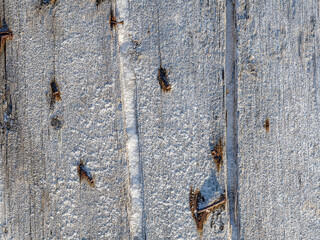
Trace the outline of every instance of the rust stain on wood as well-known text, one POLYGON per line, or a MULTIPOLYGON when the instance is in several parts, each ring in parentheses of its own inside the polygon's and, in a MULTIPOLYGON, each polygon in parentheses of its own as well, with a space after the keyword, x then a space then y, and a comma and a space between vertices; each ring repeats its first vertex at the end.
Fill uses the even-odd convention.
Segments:
POLYGON ((221 194, 219 199, 217 200, 212 201, 209 205, 200 209, 199 208, 199 203, 204 202, 205 200, 203 196, 201 194, 200 190, 193 190, 192 186, 190 187, 189 198, 189 205, 192 216, 196 224, 197 229, 198 233, 202 236, 203 232, 203 227, 209 216, 212 212, 214 214, 215 210, 221 208, 225 209, 226 202, 226 198, 225 195, 221 194))
POLYGON ((216 162, 217 170, 220 171, 220 169, 223 164, 223 144, 222 139, 218 139, 220 140, 218 142, 214 148, 211 152, 212 155, 214 159, 215 164, 216 162))
POLYGON ((171 90, 171 85, 168 80, 167 76, 167 72, 166 69, 165 69, 160 66, 159 71, 158 80, 162 90, 165 92, 167 92, 171 90))
POLYGON ((61 100, 61 96, 59 88, 59 86, 55 80, 56 79, 52 80, 50 84, 51 88, 51 93, 52 97, 51 101, 54 103, 56 100, 59 101, 61 100))
POLYGON ((201 194, 199 190, 195 190, 195 192, 192 187, 190 187, 189 200, 189 205, 194 221, 195 221, 198 232, 202 235, 203 231, 203 227, 210 213, 210 212, 205 211, 200 213, 199 214, 197 208, 198 210, 199 204, 200 202, 204 202, 204 198, 201 194))
POLYGON ((13 35, 12 32, 7 25, 5 21, 5 19, 3 19, 3 23, 0 29, 0 34, 1 42, 0 51, 1 53, 5 45, 7 40, 11 40, 13 39, 13 35))
POLYGON ((77 168, 79 177, 80 179, 80 184, 83 179, 87 181, 91 187, 94 187, 95 183, 95 182, 91 174, 86 167, 84 162, 81 159, 80 161, 77 168))
POLYGON ((270 123, 268 116, 264 124, 265 125, 263 125, 267 132, 269 132, 270 124, 270 123))
POLYGON ((114 28, 115 27, 119 24, 122 24, 123 26, 124 22, 125 21, 120 21, 118 22, 114 14, 114 11, 111 7, 110 11, 110 15, 109 22, 111 30, 111 32, 114 28))

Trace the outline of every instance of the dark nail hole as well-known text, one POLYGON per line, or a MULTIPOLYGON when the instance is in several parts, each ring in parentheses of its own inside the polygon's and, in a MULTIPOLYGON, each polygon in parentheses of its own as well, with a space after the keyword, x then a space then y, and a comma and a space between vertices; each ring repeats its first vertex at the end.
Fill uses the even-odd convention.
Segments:
POLYGON ((103 2, 105 1, 103 0, 96 0, 96 5, 98 6, 103 2))
POLYGON ((221 224, 219 228, 219 231, 223 231, 224 229, 224 224, 221 224))
POLYGON ((56 116, 52 118, 51 121, 51 125, 54 129, 55 130, 60 130, 62 128, 63 124, 63 120, 62 120, 57 116, 56 116))

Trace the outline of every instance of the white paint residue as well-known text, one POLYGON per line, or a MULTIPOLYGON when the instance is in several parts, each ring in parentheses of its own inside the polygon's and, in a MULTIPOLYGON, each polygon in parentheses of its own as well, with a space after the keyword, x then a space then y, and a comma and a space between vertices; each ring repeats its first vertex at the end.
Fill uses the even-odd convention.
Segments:
POLYGON ((128 161, 129 177, 130 186, 129 188, 131 200, 130 225, 131 239, 143 239, 143 207, 142 184, 142 177, 139 159, 139 144, 138 140, 136 116, 135 101, 135 76, 134 72, 130 67, 130 57, 128 53, 131 44, 126 27, 128 23, 129 13, 126 0, 119 0, 117 3, 117 7, 120 13, 119 18, 120 21, 124 20, 124 25, 118 26, 119 39, 120 64, 120 68, 123 106, 123 110, 127 140, 126 144, 128 161))

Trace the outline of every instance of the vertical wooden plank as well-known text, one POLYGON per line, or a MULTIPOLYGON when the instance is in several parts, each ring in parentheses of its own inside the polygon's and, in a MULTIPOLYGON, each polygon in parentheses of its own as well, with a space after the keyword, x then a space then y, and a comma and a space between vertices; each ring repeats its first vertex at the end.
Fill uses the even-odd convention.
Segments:
POLYGON ((9 1, 6 5, 6 19, 14 34, 14 40, 7 45, 6 54, 7 79, 2 78, 2 82, 6 81, 13 104, 13 127, 10 131, 5 129, 1 134, 2 151, 1 172, 2 199, 1 222, 3 239, 22 239, 26 238, 43 239, 79 238, 84 239, 127 239, 129 232, 127 215, 126 164, 123 125, 116 39, 111 32, 109 25, 110 4, 105 3, 97 8, 94 2, 84 1, 77 3, 69 1, 58 1, 55 5, 49 4, 39 8, 39 1, 9 1), (77 167, 81 159, 86 162, 87 169, 95 177, 95 188, 90 187, 84 180, 80 185, 77 167), (61 100, 50 105, 50 83, 54 78, 58 84, 61 92, 61 100), (59 118, 60 124, 52 121, 59 118))
MULTIPOLYGON (((43 82, 47 75, 50 67, 46 63, 52 58, 52 49, 47 38, 50 31, 46 22, 47 18, 42 19, 36 6, 29 1, 11 1, 4 2, 5 16, 8 25, 13 33, 13 40, 8 43, 5 50, 2 54, 6 56, 4 84, 5 97, 1 99, 3 104, 7 105, 6 111, 11 127, 3 126, 1 137, 4 144, 2 151, 2 174, 5 184, 3 191, 4 196, 2 221, 2 239, 44 238, 44 209, 42 203, 43 194, 46 187, 46 158, 44 148, 46 133, 44 127, 48 113, 44 96, 43 82)), ((3 118, 5 123, 5 112, 3 118)))
POLYGON ((316 239, 320 236, 319 219, 320 210, 319 201, 319 68, 317 64, 319 60, 319 1, 249 1, 239 0, 237 6, 238 46, 237 50, 239 95, 238 107, 239 115, 239 212, 241 224, 240 239, 316 239), (270 122, 269 127, 265 126, 267 118, 270 122))
POLYGON ((319 2, 315 0, 301 1, 227 1, 166 1, 102 1, 98 6, 94 1, 80 0, 76 2, 64 0, 40 5, 41 1, 26 0, 22 1, 5 1, 0 12, 15 35, 0 54, 0 121, 1 125, 0 142, 0 239, 7 239, 79 239, 197 239, 237 239, 240 233, 240 239, 315 239, 319 234, 319 138, 319 67, 319 2), (198 207, 203 208, 223 194, 230 198, 226 211, 218 210, 205 222, 203 230, 197 230, 189 205, 190 187, 200 190, 204 198, 198 207), (80 182, 77 170, 80 161, 84 161, 87 171, 96 179, 94 188, 84 181, 80 182), (220 140, 223 146, 223 164, 219 172, 210 152, 220 140), (162 91, 159 82, 159 69, 165 69, 172 90, 162 91), (62 100, 52 103, 50 83, 54 79, 59 86, 62 100), (235 2, 236 19, 227 9, 235 2), (232 23, 237 27, 237 37, 232 35, 232 23), (111 12, 115 22, 110 26, 111 12), (236 50, 228 48, 237 42, 236 50), (232 70, 236 61, 236 76, 232 70))
POLYGON ((237 38, 236 40, 235 1, 231 0, 226 0, 226 47, 225 62, 226 94, 226 123, 227 121, 226 132, 227 143, 226 149, 227 167, 226 171, 227 177, 227 208, 229 220, 228 239, 239 239, 239 228, 238 205, 238 164, 237 160, 238 146, 238 116, 237 112, 238 100, 237 92, 238 88, 238 83, 236 75, 236 46, 237 38))
MULTIPOLYGON (((130 42, 126 43, 127 58, 133 67, 135 85, 134 92, 136 99, 136 112, 139 141, 139 150, 141 169, 143 176, 144 221, 145 239, 193 239, 199 237, 196 226, 189 208, 189 195, 190 187, 201 190, 206 200, 203 205, 220 196, 225 190, 225 181, 224 166, 218 173, 211 153, 214 143, 218 142, 220 138, 224 141, 225 127, 223 75, 224 55, 225 6, 223 1, 181 1, 169 2, 131 1, 129 5, 130 15, 129 19, 122 19, 121 8, 119 12, 119 20, 125 20, 124 24, 129 30, 130 42), (159 86, 158 77, 160 66, 167 70, 168 80, 173 88, 168 92, 163 92, 159 86)), ((224 211, 221 217, 215 215, 214 229, 210 228, 210 217, 204 226, 203 239, 225 238, 226 230, 221 230, 226 221, 226 215, 224 211)))
MULTIPOLYGON (((60 214, 63 221, 62 236, 68 236, 75 229, 79 228, 79 238, 104 238, 108 239, 127 238, 128 232, 126 216, 126 202, 125 169, 126 163, 123 146, 123 134, 121 109, 120 94, 120 85, 118 79, 117 41, 109 27, 109 11, 110 5, 97 6, 91 2, 83 1, 78 4, 66 1, 62 4, 56 16, 57 20, 57 48, 58 53, 57 68, 57 77, 64 85, 65 93, 61 108, 65 116, 65 121, 68 127, 63 135, 61 148, 66 160, 62 165, 71 172, 72 179, 69 179, 70 188, 62 188, 58 195, 76 200, 76 206, 62 205, 60 214), (80 187, 76 170, 76 166, 81 157, 85 160, 88 168, 95 177, 96 185, 93 189, 83 183, 80 187)), ((62 198, 61 203, 65 202, 62 198)))

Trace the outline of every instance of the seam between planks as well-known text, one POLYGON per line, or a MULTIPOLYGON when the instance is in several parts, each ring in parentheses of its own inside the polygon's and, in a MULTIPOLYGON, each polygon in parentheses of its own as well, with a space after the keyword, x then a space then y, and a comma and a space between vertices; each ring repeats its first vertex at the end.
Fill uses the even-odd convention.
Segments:
POLYGON ((230 91, 226 95, 226 120, 227 142, 226 146, 227 164, 226 170, 227 174, 226 182, 227 186, 227 210, 229 217, 228 239, 240 239, 240 230, 238 210, 238 162, 237 158, 238 154, 238 125, 237 102, 238 83, 236 76, 236 34, 236 0, 226 0, 226 41, 225 67, 226 89, 230 91))
POLYGON ((143 239, 144 234, 143 223, 144 210, 143 193, 142 170, 142 166, 140 161, 139 140, 137 120, 137 112, 136 108, 137 104, 136 99, 136 79, 134 71, 131 67, 131 62, 129 52, 131 45, 131 41, 128 36, 127 23, 128 23, 130 10, 129 11, 128 1, 124 0, 118 0, 117 5, 121 18, 124 22, 123 26, 118 27, 118 32, 119 54, 120 72, 121 90, 121 94, 123 105, 123 111, 126 139, 126 150, 128 166, 129 180, 129 186, 130 202, 129 211, 130 233, 131 239, 143 239))

